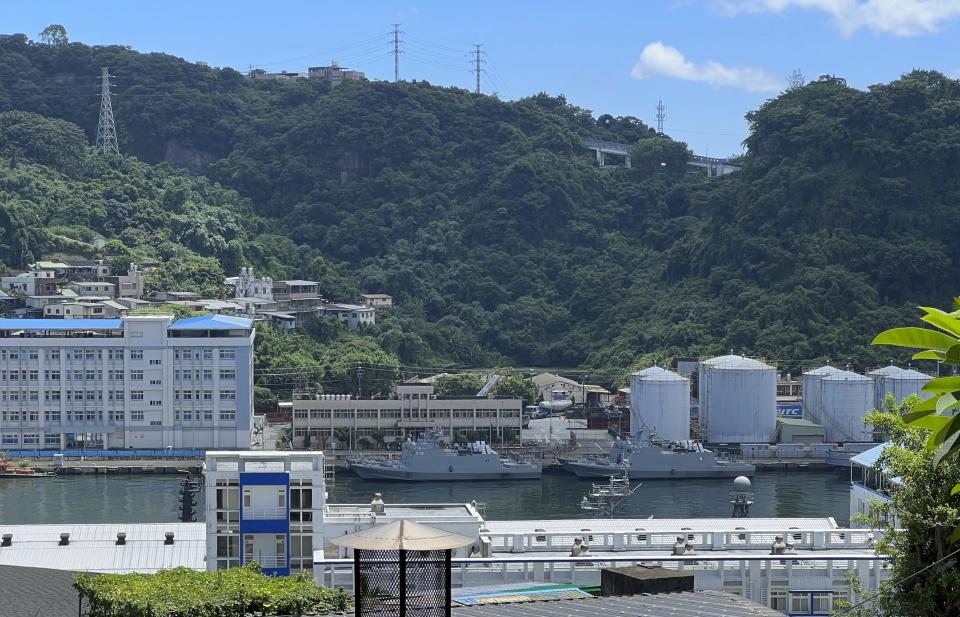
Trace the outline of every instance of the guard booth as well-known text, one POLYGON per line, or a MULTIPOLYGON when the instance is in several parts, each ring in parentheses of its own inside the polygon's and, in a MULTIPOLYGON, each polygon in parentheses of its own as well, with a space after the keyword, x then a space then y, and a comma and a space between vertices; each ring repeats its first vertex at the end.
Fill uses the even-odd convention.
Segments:
POLYGON ((451 550, 476 543, 474 539, 402 519, 383 526, 375 526, 369 529, 330 540, 332 544, 353 550, 354 568, 355 617, 449 617, 451 606, 451 550))

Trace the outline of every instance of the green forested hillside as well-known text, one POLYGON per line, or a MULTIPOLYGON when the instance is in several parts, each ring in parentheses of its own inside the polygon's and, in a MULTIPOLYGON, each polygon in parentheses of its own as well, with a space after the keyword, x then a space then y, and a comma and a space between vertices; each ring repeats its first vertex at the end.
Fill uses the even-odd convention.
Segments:
MULTIPOLYGON (((90 159, 76 171, 40 153, 0 145, 1 156, 25 161, 2 174, 3 262, 16 267, 52 237, 28 222, 28 214, 40 217, 44 227, 71 226, 109 234, 132 251, 217 258, 228 273, 247 262, 274 276, 319 279, 327 296, 349 301, 363 290, 393 294, 399 307, 370 334, 404 363, 504 364, 587 367, 608 372, 669 355, 738 352, 763 355, 791 370, 824 358, 861 367, 890 358, 867 345, 873 333, 906 320, 914 304, 948 304, 957 279, 960 244, 952 238, 960 192, 960 83, 933 72, 914 72, 893 83, 860 92, 829 76, 783 94, 749 115, 751 131, 741 173, 713 180, 684 174, 686 149, 631 118, 596 117, 562 99, 541 94, 512 102, 422 83, 348 82, 332 91, 317 82, 251 82, 234 71, 209 69, 159 54, 140 54, 122 47, 44 46, 10 38, 0 41, 0 111, 23 110, 76 123, 91 142, 96 132, 98 67, 109 66, 117 84, 115 106, 122 150, 146 162, 125 157, 119 167, 90 159), (578 141, 587 136, 634 144, 634 169, 600 169, 578 141), (18 175, 39 176, 39 164, 57 170, 31 183, 55 186, 67 199, 87 200, 83 216, 72 220, 57 200, 31 198, 18 175), (91 187, 116 174, 130 175, 130 186, 147 183, 150 196, 104 194, 91 187), (137 221, 132 230, 107 227, 129 217, 137 221), (200 175, 171 170, 163 161, 200 175)), ((0 144, 9 132, 0 121, 0 144)))

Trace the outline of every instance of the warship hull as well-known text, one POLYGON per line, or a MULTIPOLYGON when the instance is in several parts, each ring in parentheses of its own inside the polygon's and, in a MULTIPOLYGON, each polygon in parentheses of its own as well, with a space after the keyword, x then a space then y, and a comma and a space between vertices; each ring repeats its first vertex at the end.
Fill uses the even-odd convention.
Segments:
POLYGON ((538 480, 541 476, 541 470, 535 467, 525 468, 493 470, 438 470, 432 471, 410 470, 396 467, 356 462, 351 462, 350 467, 361 479, 368 480, 414 482, 459 481, 525 480, 538 480))

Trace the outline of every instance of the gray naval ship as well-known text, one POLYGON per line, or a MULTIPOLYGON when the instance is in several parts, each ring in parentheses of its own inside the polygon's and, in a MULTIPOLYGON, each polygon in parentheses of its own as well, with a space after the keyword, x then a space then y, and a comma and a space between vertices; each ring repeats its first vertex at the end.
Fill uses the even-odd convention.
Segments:
POLYGON ((500 458, 499 454, 482 441, 471 443, 453 448, 445 448, 440 445, 442 431, 430 430, 424 438, 414 441, 408 439, 403 445, 400 460, 367 459, 357 458, 349 461, 350 468, 361 478, 374 480, 417 481, 500 480, 516 480, 539 479, 542 471, 541 466, 535 462, 500 458))
POLYGON ((741 461, 718 459, 714 453, 703 448, 700 443, 691 441, 677 442, 660 442, 642 434, 636 438, 617 439, 607 457, 592 456, 560 459, 562 468, 578 476, 587 478, 608 477, 621 471, 627 465, 630 479, 713 478, 721 478, 754 475, 755 465, 741 461))

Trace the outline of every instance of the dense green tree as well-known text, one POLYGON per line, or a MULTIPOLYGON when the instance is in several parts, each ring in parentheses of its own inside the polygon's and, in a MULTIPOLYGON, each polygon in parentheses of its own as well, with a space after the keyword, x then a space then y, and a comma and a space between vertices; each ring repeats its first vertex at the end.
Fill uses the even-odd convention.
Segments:
POLYGON ((475 396, 484 385, 485 381, 481 376, 475 373, 459 373, 446 376, 438 377, 435 382, 435 390, 437 394, 447 396, 475 396))
POLYGON ((41 43, 49 45, 60 46, 68 44, 69 40, 65 27, 59 24, 51 24, 43 29, 38 35, 41 43))

